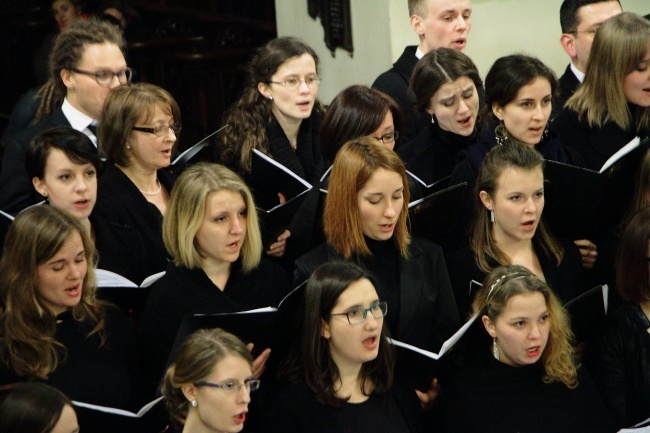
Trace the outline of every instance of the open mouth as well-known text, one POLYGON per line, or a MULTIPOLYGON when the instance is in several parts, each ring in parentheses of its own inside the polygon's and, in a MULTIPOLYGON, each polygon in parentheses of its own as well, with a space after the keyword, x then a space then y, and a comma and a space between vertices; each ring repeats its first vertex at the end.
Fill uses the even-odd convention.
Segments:
POLYGON ((456 49, 461 49, 465 47, 466 43, 466 39, 464 38, 460 38, 453 41, 452 44, 456 49))
POLYGON ((372 350, 376 348, 378 344, 378 340, 377 336, 372 336, 367 338, 362 341, 363 346, 367 349, 372 350))
POLYGON ((529 128, 529 131, 535 135, 541 135, 543 131, 543 128, 541 127, 533 127, 529 128))
POLYGON ((74 202, 74 205, 79 208, 87 208, 90 202, 88 199, 82 199, 74 202))
POLYGON ((77 296, 80 292, 81 288, 81 284, 78 284, 74 286, 66 289, 65 290, 66 294, 73 297, 77 296))
POLYGON ((242 424, 245 422, 246 416, 246 412, 243 412, 233 417, 233 420, 237 423, 242 424))
POLYGON ((236 242, 233 242, 227 245, 227 247, 232 248, 237 248, 239 244, 239 241, 234 241, 236 242))
POLYGON ((524 229, 529 231, 534 229, 535 227, 535 220, 530 220, 521 224, 524 229))
POLYGON ((465 118, 457 121, 460 126, 463 127, 470 127, 472 124, 472 117, 470 116, 468 116, 465 118))
POLYGON ((394 228, 394 223, 390 223, 392 224, 385 224, 379 225, 381 231, 386 232, 391 232, 394 228))
POLYGON ((541 346, 536 346, 526 349, 526 352, 529 357, 535 357, 539 355, 540 354, 541 346))

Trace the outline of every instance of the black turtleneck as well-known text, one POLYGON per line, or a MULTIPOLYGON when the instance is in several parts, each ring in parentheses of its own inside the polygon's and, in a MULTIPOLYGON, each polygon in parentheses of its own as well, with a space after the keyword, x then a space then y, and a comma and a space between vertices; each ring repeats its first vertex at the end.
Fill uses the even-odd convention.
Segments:
POLYGON ((374 275, 377 281, 378 287, 376 287, 380 300, 388 302, 388 314, 385 319, 392 334, 396 336, 399 320, 399 314, 401 306, 400 293, 399 256, 399 252, 392 239, 385 241, 377 241, 364 236, 364 238, 372 254, 371 256, 362 258, 359 263, 374 275))

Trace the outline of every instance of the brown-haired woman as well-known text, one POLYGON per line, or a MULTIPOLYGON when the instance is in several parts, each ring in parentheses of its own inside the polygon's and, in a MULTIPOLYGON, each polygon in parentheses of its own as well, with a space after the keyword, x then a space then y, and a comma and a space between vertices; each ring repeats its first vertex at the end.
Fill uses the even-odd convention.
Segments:
MULTIPOLYGON (((311 184, 316 185, 326 168, 321 152, 319 137, 320 124, 324 110, 317 98, 320 80, 317 53, 310 47, 295 37, 281 37, 271 41, 259 49, 249 65, 249 80, 242 96, 227 113, 225 121, 230 127, 219 136, 220 143, 215 154, 215 161, 222 163, 244 177, 245 181, 255 190, 263 189, 266 179, 260 179, 251 167, 253 148, 268 155, 311 184)), ((276 257, 283 257, 288 237, 293 258, 297 257, 309 247, 317 204, 318 192, 316 187, 314 194, 308 197, 288 228, 267 250, 267 254, 276 257)), ((275 200, 277 192, 273 190, 271 199, 275 200)))
POLYGON ((650 208, 646 207, 637 213, 630 221, 623 233, 616 260, 616 291, 627 302, 612 315, 605 331, 598 336, 585 353, 585 363, 590 370, 608 408, 615 419, 618 427, 628 427, 647 419, 650 405, 650 319, 650 274, 649 270, 650 244, 650 208))
POLYGON ((387 319, 388 328, 396 339, 430 350, 436 350, 457 329, 458 319, 455 303, 441 249, 436 244, 409 236, 407 225, 410 192, 404 165, 397 155, 374 138, 363 137, 349 142, 338 152, 331 172, 324 214, 324 229, 327 242, 298 259, 294 276, 294 283, 304 282, 319 265, 334 260, 347 260, 355 262, 374 274, 378 282, 377 290, 381 298, 391 304, 393 313, 387 319))
POLYGON ((19 214, 9 229, 0 266, 0 297, 2 304, 0 315, 0 385, 19 381, 42 380, 59 389, 74 400, 112 407, 128 408, 131 392, 129 371, 131 356, 131 335, 126 315, 116 308, 106 306, 95 298, 96 288, 94 270, 95 247, 80 222, 53 206, 36 206, 19 214))
POLYGON ((563 302, 568 302, 584 289, 584 277, 578 249, 572 242, 558 242, 546 228, 542 215, 545 202, 543 164, 542 156, 530 147, 514 142, 509 142, 493 148, 487 155, 480 168, 474 194, 475 205, 470 246, 447 255, 447 263, 460 314, 464 317, 469 310, 473 294, 472 281, 480 282, 495 267, 515 264, 524 266, 548 284, 563 302))
POLYGON ((139 83, 129 86, 121 86, 110 93, 104 104, 98 132, 101 146, 108 158, 103 175, 98 183, 96 212, 109 220, 132 227, 140 233, 146 246, 151 249, 152 268, 157 272, 164 271, 167 261, 161 230, 162 220, 167 208, 174 177, 167 169, 171 163, 172 152, 181 128, 179 106, 166 90, 151 84, 139 83))

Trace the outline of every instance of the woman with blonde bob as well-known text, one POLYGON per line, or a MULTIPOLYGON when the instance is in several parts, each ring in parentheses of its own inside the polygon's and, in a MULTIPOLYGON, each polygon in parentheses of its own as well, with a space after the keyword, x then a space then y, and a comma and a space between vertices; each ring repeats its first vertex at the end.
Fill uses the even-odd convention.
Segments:
POLYGON ((466 432, 493 432, 516 431, 539 432, 560 431, 583 432, 608 432, 613 431, 599 395, 587 372, 577 368, 572 349, 572 335, 568 315, 549 286, 523 266, 498 266, 486 277, 473 303, 473 313, 478 316, 475 326, 477 334, 470 336, 458 350, 453 365, 458 369, 450 369, 447 375, 441 377, 441 386, 444 390, 440 404, 441 431, 466 432))
POLYGON ((106 306, 95 298, 96 290, 94 268, 95 248, 86 231, 77 219, 52 206, 37 206, 20 213, 11 225, 6 238, 4 254, 0 263, 0 360, 0 385, 22 381, 41 380, 59 389, 72 399, 106 406, 127 408, 130 400, 130 385, 128 366, 130 357, 131 337, 127 318, 119 309, 106 306))
POLYGON ((638 15, 628 11, 607 20, 598 28, 591 49, 583 83, 567 102, 564 109, 553 122, 553 126, 560 134, 563 144, 574 148, 584 156, 587 168, 599 170, 607 159, 636 136, 646 136, 650 130, 650 96, 647 91, 650 78, 650 22, 638 15))
POLYGON ((110 93, 103 106, 98 132, 99 143, 108 158, 103 175, 98 182, 96 213, 113 222, 132 227, 140 233, 146 246, 150 249, 151 267, 155 273, 164 270, 167 260, 161 234, 161 222, 167 208, 175 176, 168 170, 171 160, 171 155, 181 128, 180 110, 174 98, 165 90, 152 84, 139 83, 127 86, 120 86, 110 93))
MULTIPOLYGON (((239 176, 228 168, 217 164, 199 163, 184 171, 176 182, 163 223, 163 236, 165 245, 173 260, 167 267, 166 274, 154 284, 142 317, 142 331, 152 386, 156 383, 162 373, 183 317, 187 314, 204 314, 227 313, 277 305, 290 287, 285 273, 278 265, 262 257, 262 244, 256 211, 250 190, 239 176)), ((265 350, 257 361, 262 362, 268 357, 270 351, 265 350)))
POLYGON ((294 282, 299 283, 307 279, 320 264, 335 260, 350 260, 374 274, 378 282, 376 289, 381 299, 390 303, 392 314, 386 318, 387 327, 396 339, 430 350, 436 350, 457 328, 458 318, 441 248, 437 244, 411 237, 407 228, 409 188, 404 165, 395 152, 389 149, 376 139, 363 137, 348 142, 337 153, 331 173, 324 213, 324 229, 327 242, 301 257, 296 263, 294 282))
POLYGON ((243 429, 251 393, 259 388, 260 382, 253 375, 253 361, 250 353, 242 341, 232 334, 217 328, 196 331, 185 340, 174 363, 167 370, 162 391, 172 422, 184 426, 182 432, 237 432, 243 429))

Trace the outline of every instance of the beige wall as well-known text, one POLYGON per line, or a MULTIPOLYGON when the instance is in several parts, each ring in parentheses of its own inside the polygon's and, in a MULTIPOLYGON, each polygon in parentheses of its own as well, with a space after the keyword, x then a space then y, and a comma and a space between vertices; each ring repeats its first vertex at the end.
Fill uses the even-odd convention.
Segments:
MULTIPOLYGON (((319 20, 315 21, 307 15, 307 0, 275 0, 279 36, 292 35, 301 37, 316 50, 321 58, 321 73, 323 80, 319 96, 326 104, 341 90, 352 84, 370 85, 378 74, 388 69, 402 52, 405 45, 417 45, 418 39, 409 24, 406 0, 350 0, 352 20, 354 52, 352 59, 343 49, 338 49, 334 59, 324 44, 324 32, 319 20)), ((562 0, 472 0, 472 27, 466 52, 475 62, 483 77, 496 58, 516 52, 522 52, 536 55, 561 75, 568 63, 568 58, 559 44, 560 29, 559 20, 559 10, 562 0)), ((621 0, 623 9, 644 15, 650 13, 650 2, 646 0, 621 0)))

